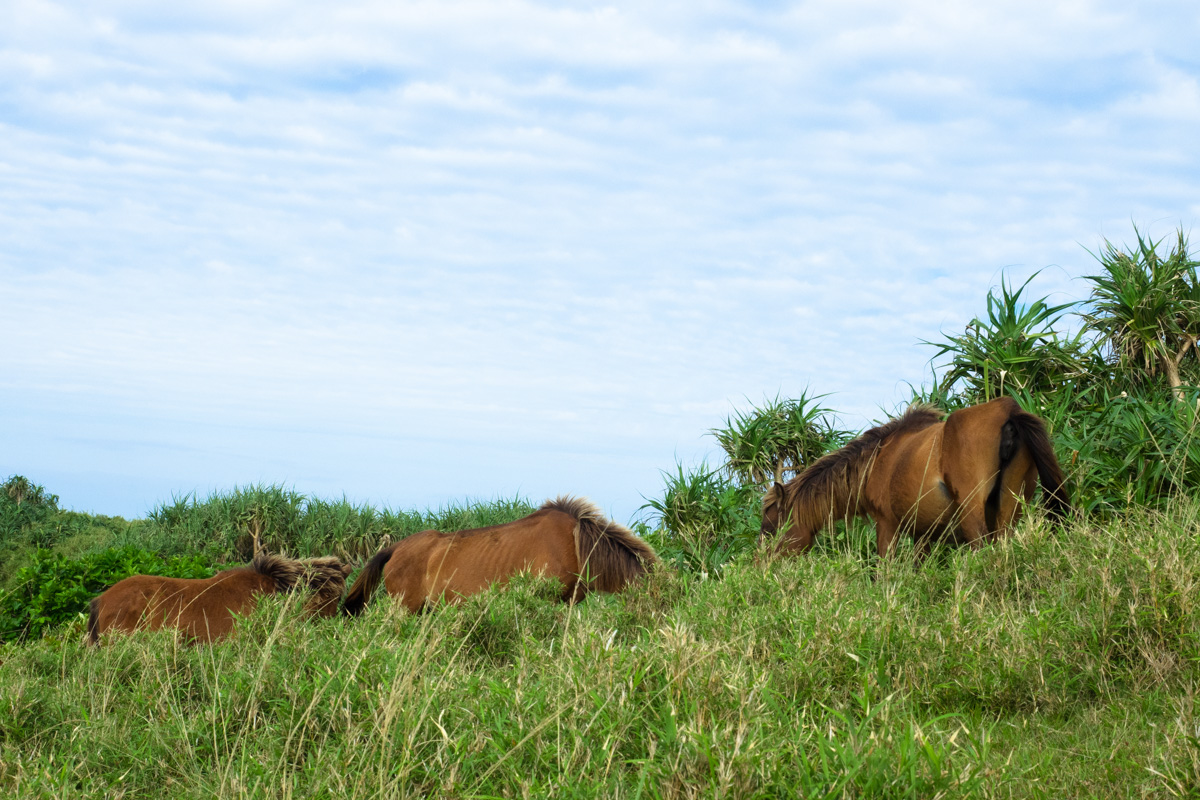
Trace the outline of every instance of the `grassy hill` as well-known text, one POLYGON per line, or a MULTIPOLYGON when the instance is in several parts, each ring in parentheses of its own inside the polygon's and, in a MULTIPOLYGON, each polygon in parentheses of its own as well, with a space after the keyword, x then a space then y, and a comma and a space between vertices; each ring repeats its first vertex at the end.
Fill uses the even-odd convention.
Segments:
MULTIPOLYGON (((1200 622, 1200 504, 1179 499, 1160 511, 1131 510, 1103 522, 1079 520, 1056 532, 1036 518, 1022 524, 1010 539, 977 552, 946 549, 918 569, 907 547, 893 563, 875 565, 868 528, 832 534, 807 558, 780 560, 744 547, 718 572, 668 568, 619 597, 595 596, 574 607, 556 602, 553 587, 531 579, 422 616, 407 616, 380 595, 361 619, 302 622, 284 602, 265 602, 231 641, 212 647, 186 647, 168 633, 127 637, 101 649, 84 648, 78 619, 27 641, 0 645, 0 792, 13 796, 662 797, 1195 797, 1200 785, 1200 622)), ((529 507, 517 500, 406 516, 343 508, 342 521, 322 503, 292 502, 282 490, 256 490, 216 502, 185 501, 174 517, 162 509, 143 522, 97 520, 55 543, 78 555, 117 544, 236 560, 252 499, 274 498, 277 516, 264 523, 294 554, 342 543, 351 558, 429 521, 449 529, 521 516, 529 507), (188 533, 201 517, 216 531, 205 550, 188 533)), ((29 557, 28 543, 8 542, 15 561, 29 557)))

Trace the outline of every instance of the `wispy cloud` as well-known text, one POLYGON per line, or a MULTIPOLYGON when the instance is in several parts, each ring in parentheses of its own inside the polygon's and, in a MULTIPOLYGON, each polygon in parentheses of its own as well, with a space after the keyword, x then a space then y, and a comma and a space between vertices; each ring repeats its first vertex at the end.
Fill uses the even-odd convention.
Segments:
POLYGON ((583 492, 625 515, 658 487, 656 471, 712 448, 702 435, 734 405, 811 386, 861 426, 926 377, 930 350, 915 343, 965 324, 1004 271, 1021 278, 1046 265, 1034 288, 1078 297, 1072 278, 1091 269, 1083 245, 1130 235, 1130 219, 1162 233, 1200 218, 1195 131, 1200 120, 1198 20, 1189 3, 980 4, 841 2, 793 4, 678 3, 545 6, 534 3, 212 3, 177 7, 115 2, 85 7, 34 1, 12 7, 0 36, 0 409, 24 427, 0 453, 0 470, 54 474, 65 503, 135 514, 170 493, 249 480, 292 481, 304 490, 416 506, 466 494, 583 492), (85 454, 93 465, 112 459, 124 489, 71 462, 85 454))

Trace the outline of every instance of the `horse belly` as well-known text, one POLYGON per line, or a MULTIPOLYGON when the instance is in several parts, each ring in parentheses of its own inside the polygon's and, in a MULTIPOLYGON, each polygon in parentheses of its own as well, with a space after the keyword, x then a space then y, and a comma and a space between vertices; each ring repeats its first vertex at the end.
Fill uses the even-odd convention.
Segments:
POLYGON ((491 548, 485 546, 488 540, 471 541, 451 541, 442 547, 434 548, 427 560, 420 589, 412 586, 411 602, 407 599, 411 587, 404 587, 402 591, 406 596, 405 604, 412 610, 417 610, 426 602, 455 602, 484 590, 490 585, 508 579, 503 569, 494 560, 487 557, 491 548))
POLYGON ((931 534, 938 535, 948 527, 952 519, 955 505, 953 497, 941 479, 940 444, 939 425, 917 433, 890 452, 884 449, 875 470, 884 480, 881 493, 877 488, 874 503, 890 512, 889 516, 896 520, 901 531, 919 537, 931 534))
POLYGON ((275 590, 271 580, 261 575, 236 574, 198 587, 189 585, 189 591, 178 593, 173 609, 174 619, 167 619, 167 624, 184 632, 190 639, 207 644, 230 634, 234 626, 234 614, 247 614, 255 608, 259 594, 273 594, 275 590))
POLYGON ((232 598, 219 595, 211 598, 199 597, 178 618, 178 627, 191 637, 200 642, 208 643, 228 635, 232 632, 234 625, 234 614, 247 614, 256 606, 256 598, 254 594, 247 593, 245 597, 232 598))
POLYGON ((921 496, 916 501, 912 517, 913 534, 917 536, 933 536, 939 538, 954 525, 956 506, 947 488, 941 480, 937 479, 924 487, 921 496))

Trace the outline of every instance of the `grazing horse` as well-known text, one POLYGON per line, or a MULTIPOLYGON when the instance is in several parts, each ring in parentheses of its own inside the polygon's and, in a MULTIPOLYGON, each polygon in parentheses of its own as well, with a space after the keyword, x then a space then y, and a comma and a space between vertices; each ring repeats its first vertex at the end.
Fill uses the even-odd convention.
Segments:
POLYGON ((876 524, 878 555, 888 555, 901 529, 913 535, 921 557, 927 554, 932 539, 948 536, 976 547, 1005 533, 1020 515, 1020 499, 1031 500, 1039 478, 1042 484, 1045 504, 1052 515, 1062 517, 1069 508, 1064 479, 1042 419, 1021 409, 1013 399, 1006 397, 953 412, 942 421, 943 412, 929 405, 912 405, 902 416, 869 430, 836 451, 822 457, 785 485, 776 482, 763 499, 762 534, 774 533, 786 520, 790 521, 778 549, 800 553, 810 548, 815 534, 831 520, 870 516, 876 524))
POLYGON ((303 607, 308 615, 331 617, 336 614, 350 568, 335 557, 294 560, 259 552, 248 566, 223 571, 207 579, 187 579, 145 575, 134 575, 121 580, 92 600, 88 624, 88 640, 98 645, 101 635, 114 631, 155 630, 169 627, 181 629, 190 640, 207 643, 231 633, 235 614, 246 614, 255 607, 259 595, 288 593, 301 588, 312 593, 303 607))
POLYGON ((607 520, 595 506, 580 498, 562 497, 544 504, 536 513, 510 523, 453 533, 428 530, 413 534, 381 550, 370 560, 349 591, 342 607, 346 615, 360 615, 382 578, 388 594, 399 597, 406 608, 414 613, 440 600, 454 602, 494 585, 506 583, 512 576, 526 570, 556 577, 562 584, 562 599, 573 602, 581 599, 590 591, 617 592, 649 570, 658 559, 652 548, 626 528, 607 520))

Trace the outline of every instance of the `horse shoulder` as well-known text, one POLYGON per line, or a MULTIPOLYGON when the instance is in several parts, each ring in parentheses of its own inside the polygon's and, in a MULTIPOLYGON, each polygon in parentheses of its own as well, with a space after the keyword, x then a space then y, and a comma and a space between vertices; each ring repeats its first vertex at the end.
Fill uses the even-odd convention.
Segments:
POLYGON ((581 522, 571 515, 556 509, 549 509, 544 512, 546 516, 538 520, 536 525, 527 530, 525 548, 531 552, 541 552, 543 556, 567 560, 572 562, 576 561, 576 531, 581 522))

